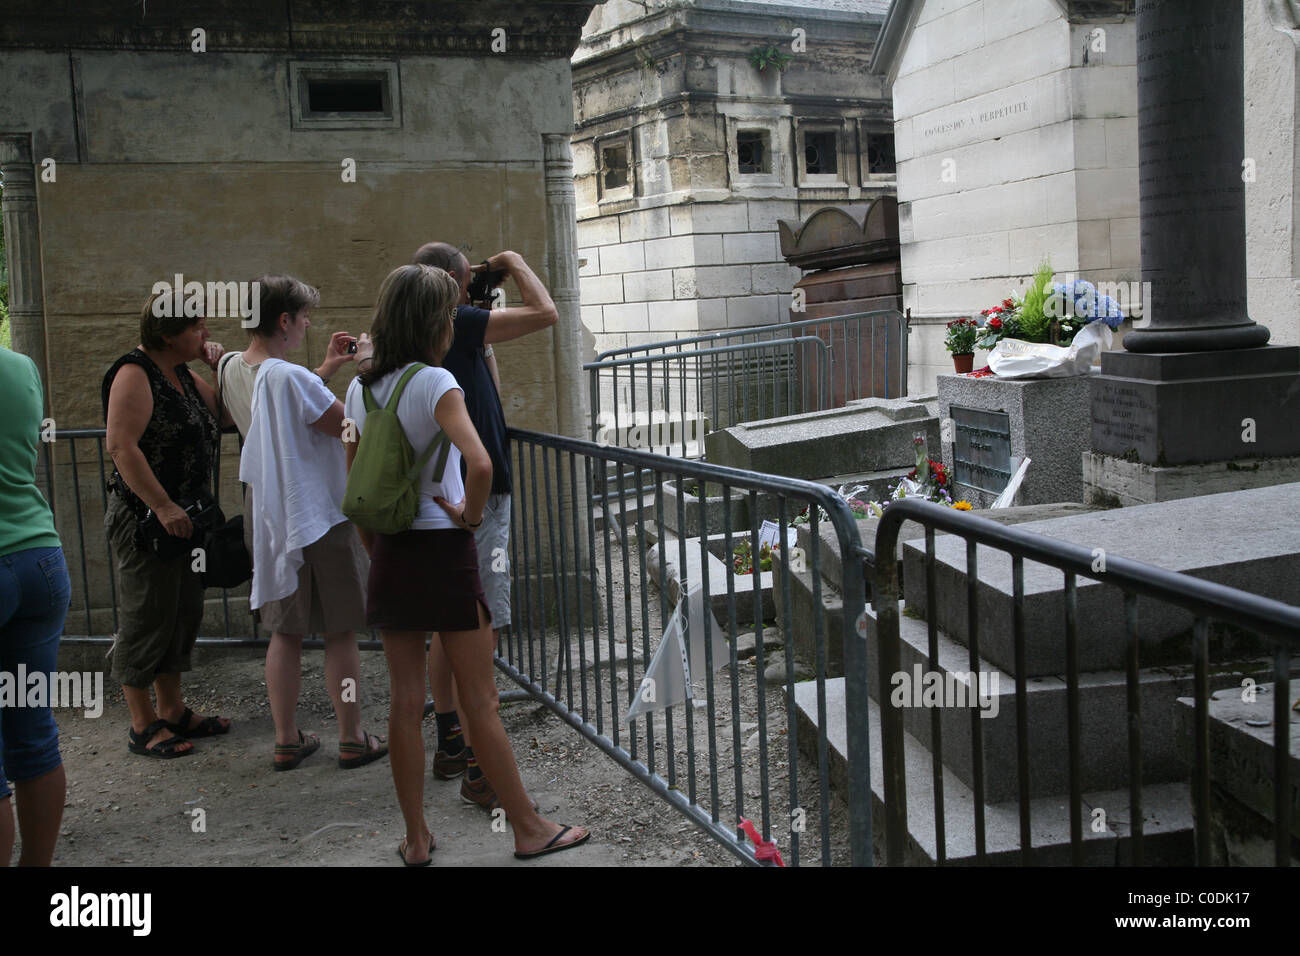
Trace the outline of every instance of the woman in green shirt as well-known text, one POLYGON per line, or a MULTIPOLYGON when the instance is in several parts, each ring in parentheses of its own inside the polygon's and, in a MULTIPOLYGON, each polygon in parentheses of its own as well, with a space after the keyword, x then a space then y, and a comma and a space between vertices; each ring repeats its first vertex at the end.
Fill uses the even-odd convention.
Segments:
MULTIPOLYGON (((43 416, 43 391, 36 365, 30 357, 0 347, 0 433, 0 674, 15 675, 21 667, 26 673, 53 673, 57 668, 58 646, 70 600, 70 581, 64 556, 49 506, 35 484, 35 468, 43 416)), ((58 730, 50 706, 30 706, 22 687, 13 706, 0 705, 0 865, 8 865, 16 836, 7 777, 16 789, 18 828, 23 836, 19 865, 51 865, 67 789, 58 743, 58 730)))

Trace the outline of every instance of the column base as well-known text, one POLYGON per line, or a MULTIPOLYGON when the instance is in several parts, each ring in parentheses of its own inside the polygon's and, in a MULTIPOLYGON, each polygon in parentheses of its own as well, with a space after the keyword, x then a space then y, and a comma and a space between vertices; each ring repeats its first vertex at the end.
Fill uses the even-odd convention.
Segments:
POLYGON ((1300 456, 1300 430, 1294 425, 1300 409, 1300 346, 1268 346, 1260 348, 1176 353, 1105 352, 1102 357, 1102 374, 1091 378, 1092 451, 1160 467, 1241 459, 1300 456))
POLYGON ((1082 453, 1083 502, 1102 507, 1123 507, 1277 485, 1300 482, 1300 456, 1255 460, 1225 461, 1169 467, 1159 467, 1095 452, 1082 453))

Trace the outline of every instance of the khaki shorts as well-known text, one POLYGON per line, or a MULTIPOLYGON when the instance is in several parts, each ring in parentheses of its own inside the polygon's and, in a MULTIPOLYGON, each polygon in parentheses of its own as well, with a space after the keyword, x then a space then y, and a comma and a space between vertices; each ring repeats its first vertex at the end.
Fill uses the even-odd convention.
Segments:
POLYGON ((110 655, 113 681, 134 688, 148 688, 158 674, 176 674, 191 670, 191 653, 204 615, 204 590, 198 575, 191 570, 192 555, 187 551, 166 563, 140 547, 136 537, 137 521, 117 493, 109 494, 105 526, 119 574, 118 607, 118 629, 110 655))
POLYGON ((511 496, 507 494, 489 495, 483 511, 483 524, 474 534, 478 555, 479 574, 494 629, 505 627, 511 623, 511 568, 509 559, 511 514, 511 496))
POLYGON ((366 584, 369 573, 369 561, 353 524, 345 521, 336 525, 319 539, 303 549, 304 564, 299 568, 297 592, 285 598, 267 603, 255 611, 262 627, 275 632, 299 635, 336 633, 366 630, 366 584))

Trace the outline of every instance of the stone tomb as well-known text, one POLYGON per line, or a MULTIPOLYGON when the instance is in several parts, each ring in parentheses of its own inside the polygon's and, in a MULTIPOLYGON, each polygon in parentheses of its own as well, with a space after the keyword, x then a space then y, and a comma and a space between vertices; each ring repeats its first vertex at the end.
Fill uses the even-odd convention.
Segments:
POLYGON ((954 499, 964 498, 977 507, 987 507, 1001 492, 1020 461, 1027 456, 1032 460, 1014 503, 1023 505, 1083 501, 1082 454, 1089 448, 1089 376, 1042 379, 973 378, 952 374, 941 374, 938 381, 943 463, 953 477, 952 492, 954 499), (1004 422, 1005 438, 999 437, 999 421, 1004 422), (1001 444, 1008 450, 999 458, 1001 444))
POLYGON ((924 398, 874 399, 851 401, 845 407, 735 425, 709 434, 706 438, 706 458, 710 463, 789 477, 810 479, 881 471, 914 463, 913 439, 920 433, 925 433, 929 447, 936 447, 939 437, 938 420, 924 398))

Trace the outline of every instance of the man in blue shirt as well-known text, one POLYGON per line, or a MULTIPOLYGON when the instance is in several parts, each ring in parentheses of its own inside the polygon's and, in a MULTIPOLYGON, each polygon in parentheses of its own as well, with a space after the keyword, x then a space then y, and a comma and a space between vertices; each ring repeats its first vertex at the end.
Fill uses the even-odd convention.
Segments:
MULTIPOLYGON (((555 324, 559 314, 546 288, 520 255, 510 251, 501 252, 474 267, 457 247, 433 241, 418 248, 411 262, 444 269, 461 284, 461 303, 455 316, 453 345, 442 363, 462 387, 467 410, 493 463, 493 483, 481 526, 475 533, 481 579, 498 640, 501 628, 510 623, 510 580, 509 549, 511 474, 505 419, 499 394, 500 383, 492 345, 538 332, 555 324), (473 273, 485 270, 504 273, 517 284, 522 304, 489 310, 471 305, 468 292, 473 273)), ((438 751, 434 763, 434 776, 448 780, 464 772, 461 794, 466 801, 490 808, 496 795, 479 769, 457 721, 450 668, 437 638, 430 647, 429 670, 438 727, 438 751)))

